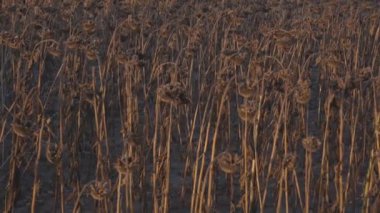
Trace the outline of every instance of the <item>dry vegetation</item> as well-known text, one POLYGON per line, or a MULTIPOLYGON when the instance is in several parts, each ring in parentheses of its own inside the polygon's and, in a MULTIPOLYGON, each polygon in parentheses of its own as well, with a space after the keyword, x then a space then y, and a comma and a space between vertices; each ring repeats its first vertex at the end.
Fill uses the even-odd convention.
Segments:
POLYGON ((187 212, 251 212, 255 211, 310 212, 376 211, 380 205, 380 6, 378 1, 275 1, 221 0, 199 1, 165 0, 41 1, 1 0, 0 20, 0 210, 6 212, 86 212, 164 212, 181 210, 187 212))

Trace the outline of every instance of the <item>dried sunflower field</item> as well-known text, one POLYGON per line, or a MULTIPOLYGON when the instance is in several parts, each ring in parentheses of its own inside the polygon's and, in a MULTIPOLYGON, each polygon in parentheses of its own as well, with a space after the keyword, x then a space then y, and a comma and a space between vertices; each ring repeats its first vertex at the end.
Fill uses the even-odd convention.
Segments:
POLYGON ((380 1, 301 0, 160 0, 0 0, 0 211, 7 212, 287 212, 377 212, 380 205, 380 1))

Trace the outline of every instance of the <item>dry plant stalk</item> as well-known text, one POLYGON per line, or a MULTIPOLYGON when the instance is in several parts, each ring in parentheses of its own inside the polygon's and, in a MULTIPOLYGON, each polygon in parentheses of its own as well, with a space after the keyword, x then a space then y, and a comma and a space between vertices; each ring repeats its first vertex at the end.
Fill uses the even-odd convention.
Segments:
POLYGON ((282 1, 236 1, 232 3, 216 4, 212 1, 155 1, 151 0, 99 1, 12 1, 0 1, 0 190, 0 212, 27 211, 36 212, 51 209, 66 212, 73 207, 73 212, 87 211, 110 212, 171 212, 179 209, 194 212, 226 211, 226 200, 230 211, 250 212, 255 211, 316 212, 375 211, 379 207, 380 133, 380 53, 379 4, 374 1, 299 1, 289 4, 282 1), (31 201, 27 207, 20 206, 26 201, 31 201), (298 160, 304 155, 304 163, 298 160))

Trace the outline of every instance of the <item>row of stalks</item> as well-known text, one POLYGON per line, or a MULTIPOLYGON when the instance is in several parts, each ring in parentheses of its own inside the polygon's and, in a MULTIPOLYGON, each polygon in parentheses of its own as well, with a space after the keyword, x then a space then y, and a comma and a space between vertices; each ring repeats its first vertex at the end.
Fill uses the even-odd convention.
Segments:
POLYGON ((351 211, 375 212, 380 206, 380 41, 380 4, 376 1, 275 1, 226 0, 222 1, 178 1, 90 0, 38 1, 0 0, 0 190, 0 209, 4 212, 22 211, 39 212, 49 211, 62 212, 166 212, 177 211, 204 212, 226 211, 233 212, 342 212, 351 211))

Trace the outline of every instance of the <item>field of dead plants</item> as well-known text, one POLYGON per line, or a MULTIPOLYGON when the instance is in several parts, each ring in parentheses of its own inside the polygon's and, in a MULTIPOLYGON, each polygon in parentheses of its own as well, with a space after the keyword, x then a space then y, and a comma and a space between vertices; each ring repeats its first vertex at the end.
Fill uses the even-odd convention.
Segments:
POLYGON ((0 212, 285 212, 376 212, 380 206, 380 1, 322 1, 185 0, 107 0, 99 1, 51 0, 39 1, 1 0, 0 20, 0 212))

